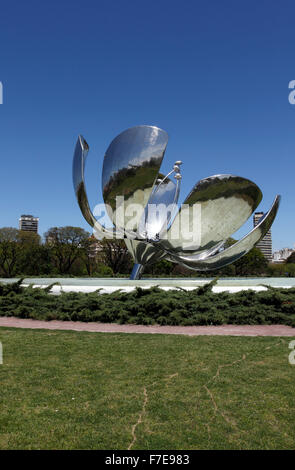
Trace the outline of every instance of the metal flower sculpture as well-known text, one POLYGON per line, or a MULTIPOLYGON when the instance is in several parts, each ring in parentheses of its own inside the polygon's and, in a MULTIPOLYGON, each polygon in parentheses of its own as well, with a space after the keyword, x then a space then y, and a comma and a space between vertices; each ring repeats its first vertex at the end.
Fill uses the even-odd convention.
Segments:
POLYGON ((104 157, 102 173, 102 188, 104 201, 107 213, 113 224, 113 228, 107 228, 98 222, 90 209, 85 187, 84 175, 86 159, 90 147, 80 134, 76 145, 73 162, 73 182, 77 200, 84 218, 93 227, 96 238, 123 238, 134 260, 134 265, 130 279, 139 279, 145 266, 164 258, 192 269, 201 271, 218 269, 237 260, 248 252, 265 236, 274 221, 280 202, 280 196, 276 196, 270 209, 247 235, 229 247, 225 248, 226 240, 241 227, 254 211, 262 199, 262 194, 257 185, 245 178, 228 174, 219 174, 200 180, 193 188, 179 209, 177 205, 180 191, 181 175, 180 169, 181 161, 175 162, 172 170, 165 176, 159 172, 169 138, 165 131, 153 126, 136 126, 121 133, 110 144, 104 157))

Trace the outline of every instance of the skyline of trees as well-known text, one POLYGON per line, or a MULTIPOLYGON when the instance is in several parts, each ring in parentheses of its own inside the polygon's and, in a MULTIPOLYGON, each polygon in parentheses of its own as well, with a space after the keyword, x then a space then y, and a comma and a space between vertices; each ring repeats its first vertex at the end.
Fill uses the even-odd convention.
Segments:
MULTIPOLYGON (((129 276, 133 265, 133 260, 123 240, 99 240, 81 227, 64 226, 66 227, 51 227, 45 232, 43 242, 40 236, 34 232, 24 231, 11 227, 0 227, 0 277, 26 276, 85 276, 94 277, 129 276)), ((151 276, 182 276, 189 277, 236 276, 295 276, 295 253, 289 257, 286 263, 279 264, 269 263, 258 248, 254 247, 251 251, 234 263, 219 270, 204 272, 194 271, 166 260, 162 260, 145 268, 144 275, 151 276)), ((228 246, 235 242, 232 238, 227 241, 228 246)))

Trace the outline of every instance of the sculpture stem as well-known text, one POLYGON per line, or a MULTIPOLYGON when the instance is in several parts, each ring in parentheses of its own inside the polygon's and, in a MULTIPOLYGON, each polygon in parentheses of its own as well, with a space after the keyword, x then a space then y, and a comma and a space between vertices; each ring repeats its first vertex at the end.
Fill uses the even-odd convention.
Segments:
POLYGON ((130 276, 130 280, 139 280, 141 277, 144 269, 144 265, 137 263, 135 263, 133 267, 132 272, 130 276))

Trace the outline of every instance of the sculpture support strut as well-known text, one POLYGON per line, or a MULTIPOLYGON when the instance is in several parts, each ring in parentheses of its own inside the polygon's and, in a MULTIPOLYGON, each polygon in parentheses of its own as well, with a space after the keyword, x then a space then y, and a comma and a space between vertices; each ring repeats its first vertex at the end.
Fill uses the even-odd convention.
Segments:
POLYGON ((135 263, 132 270, 130 277, 130 280, 137 280, 141 279, 142 274, 144 269, 144 266, 143 265, 139 263, 135 263))

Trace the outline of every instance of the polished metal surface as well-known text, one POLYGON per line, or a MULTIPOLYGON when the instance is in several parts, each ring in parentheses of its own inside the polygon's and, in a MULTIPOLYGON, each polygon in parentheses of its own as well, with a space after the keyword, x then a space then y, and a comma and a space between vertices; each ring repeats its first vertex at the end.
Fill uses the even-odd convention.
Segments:
POLYGON ((168 141, 168 134, 164 131, 154 126, 136 126, 125 131, 118 135, 111 143, 106 152, 104 159, 102 175, 102 180, 103 196, 109 216, 116 227, 136 232, 137 230, 146 205, 148 202, 158 175, 159 171, 168 141), (120 207, 124 204, 124 210, 120 207))
POLYGON ((159 172, 169 137, 166 132, 154 126, 137 126, 123 132, 112 141, 105 154, 102 177, 103 193, 106 209, 114 225, 112 229, 106 229, 95 218, 89 206, 84 180, 85 164, 89 146, 83 137, 79 136, 75 150, 73 162, 73 181, 76 197, 83 216, 93 228, 96 237, 123 238, 134 260, 135 264, 131 275, 134 280, 141 276, 145 265, 154 263, 164 258, 196 270, 211 270, 220 268, 235 261, 245 254, 266 235, 274 220, 280 203, 280 196, 276 196, 272 207, 253 230, 229 248, 223 249, 227 239, 240 228, 256 209, 262 198, 261 190, 251 180, 228 174, 218 174, 203 179, 197 183, 187 197, 179 211, 177 205, 182 177, 180 172, 181 160, 175 162, 171 171, 165 176, 159 172), (174 179, 169 178, 173 173, 174 179))
POLYGON ((175 261, 189 268, 202 271, 219 269, 236 261, 250 251, 266 234, 269 230, 274 220, 278 210, 281 197, 277 195, 270 209, 265 216, 261 218, 258 224, 246 235, 239 241, 215 255, 206 258, 202 260, 198 260, 193 256, 174 256, 175 261))
POLYGON ((214 175, 199 181, 188 195, 173 222, 166 238, 160 242, 161 247, 167 251, 175 253, 184 254, 189 252, 197 254, 209 250, 208 253, 218 247, 231 235, 238 230, 254 211, 262 199, 262 194, 258 186, 251 181, 247 179, 232 175, 214 175))
MULTIPOLYGON (((107 236, 109 232, 103 228, 97 221, 92 212, 89 206, 88 198, 86 193, 84 176, 85 172, 85 167, 87 155, 88 155, 89 147, 86 141, 81 134, 79 136, 76 145, 74 153, 73 164, 72 169, 73 183, 76 196, 80 209, 85 219, 91 227, 95 228, 100 237, 107 236)), ((113 236, 113 233, 110 234, 113 236)))
MULTIPOLYGON (((138 231, 142 237, 149 239, 157 239, 157 236, 166 231, 170 221, 178 210, 177 204, 180 190, 180 179, 175 183, 168 177, 176 171, 174 169, 165 176, 159 173, 158 178, 140 221, 138 231)), ((135 262, 144 265, 154 264, 165 256, 165 252, 160 249, 158 245, 128 239, 124 240, 135 262)), ((143 269, 140 270, 140 274, 143 270, 143 269)), ((130 279, 133 279, 132 274, 130 279)))
POLYGON ((166 176, 159 174, 160 179, 155 186, 150 197, 140 221, 138 231, 140 235, 149 239, 159 239, 163 233, 167 231, 171 220, 176 214, 178 210, 177 204, 180 190, 180 180, 177 180, 175 184, 168 176, 175 171, 173 170, 166 176))
POLYGON ((100 239, 105 237, 108 238, 124 238, 143 239, 132 231, 127 231, 124 229, 120 230, 112 229, 108 229, 104 227, 97 221, 90 208, 85 185, 85 169, 86 161, 89 150, 89 146, 83 136, 79 134, 74 153, 72 169, 73 184, 79 207, 85 219, 94 230, 95 236, 100 239))
POLYGON ((134 264, 130 277, 130 280, 137 280, 141 278, 142 273, 144 269, 144 266, 141 264, 134 264))
POLYGON ((108 238, 121 237, 121 234, 115 232, 115 230, 109 230, 104 227, 97 221, 90 208, 85 185, 85 169, 86 161, 89 149, 89 145, 83 137, 82 135, 79 135, 77 141, 74 153, 72 169, 73 184, 79 207, 85 219, 94 230, 94 233, 97 238, 101 239, 105 237, 108 238))
POLYGON ((129 251, 132 256, 135 263, 139 263, 145 265, 149 265, 161 260, 162 258, 166 257, 166 253, 157 246, 149 243, 139 241, 126 238, 124 241, 129 251))

